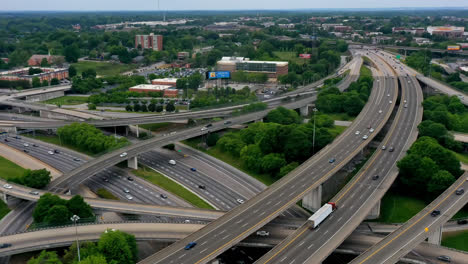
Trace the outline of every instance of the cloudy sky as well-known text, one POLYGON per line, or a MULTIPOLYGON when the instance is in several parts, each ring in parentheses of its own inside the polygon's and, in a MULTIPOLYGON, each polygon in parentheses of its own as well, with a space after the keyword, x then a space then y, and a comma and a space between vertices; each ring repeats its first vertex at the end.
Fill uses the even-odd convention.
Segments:
MULTIPOLYGON (((233 9, 287 9, 310 8, 384 8, 407 7, 468 7, 468 0, 330 0, 328 1, 318 0, 217 0, 160 0, 160 8, 163 10, 210 10, 233 9)), ((0 0, 2 2, 0 10, 6 11, 17 10, 70 10, 74 11, 89 10, 157 10, 158 0, 83 0, 76 1, 71 0, 0 0)))

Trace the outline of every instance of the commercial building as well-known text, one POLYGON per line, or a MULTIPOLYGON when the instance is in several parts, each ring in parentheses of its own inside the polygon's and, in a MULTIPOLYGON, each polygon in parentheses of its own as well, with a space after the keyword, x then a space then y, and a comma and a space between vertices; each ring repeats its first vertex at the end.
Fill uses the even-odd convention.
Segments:
POLYGON ((136 86, 129 88, 129 91, 142 93, 159 92, 164 92, 162 96, 169 97, 175 97, 179 94, 177 89, 171 89, 174 87, 170 85, 161 85, 145 84, 141 84, 136 86))
POLYGON ((238 71, 250 72, 257 73, 266 73, 269 78, 276 78, 281 75, 284 75, 288 73, 288 62, 268 61, 252 61, 248 58, 240 57, 224 57, 219 61, 217 63, 217 71, 228 71, 232 73, 238 71))
POLYGON ((353 28, 349 26, 335 26, 334 29, 335 32, 349 32, 353 30, 353 28))
POLYGON ((393 27, 392 29, 392 33, 398 33, 402 32, 409 33, 415 35, 422 35, 425 31, 425 29, 423 28, 413 28, 397 27, 393 27))
POLYGON ((136 35, 135 38, 135 48, 147 49, 151 49, 156 51, 160 51, 163 50, 163 36, 161 35, 154 35, 154 33, 149 34, 151 35, 136 35))
POLYGON ((189 52, 178 52, 178 60, 184 60, 188 58, 189 58, 190 54, 189 52))
POLYGON ((152 85, 161 85, 175 87, 177 82, 177 78, 161 78, 157 79, 154 79, 151 81, 152 85))
POLYGON ((33 75, 29 75, 29 68, 23 68, 21 69, 12 70, 10 71, 0 72, 0 80, 16 81, 19 80, 26 80, 32 83, 32 79, 36 77, 40 79, 41 82, 45 80, 50 81, 55 78, 61 80, 69 78, 68 69, 64 68, 40 68, 42 71, 42 73, 38 73, 33 75))
POLYGON ((428 27, 427 28, 427 32, 432 35, 437 35, 444 36, 450 38, 459 38, 463 37, 464 33, 464 27, 455 27, 451 26, 443 27, 434 27, 430 26, 428 27))
POLYGON ((47 59, 49 65, 50 64, 61 63, 65 61, 65 60, 64 56, 46 55, 40 55, 34 54, 36 55, 32 55, 28 61, 28 65, 31 66, 41 66, 41 63, 43 59, 47 59))

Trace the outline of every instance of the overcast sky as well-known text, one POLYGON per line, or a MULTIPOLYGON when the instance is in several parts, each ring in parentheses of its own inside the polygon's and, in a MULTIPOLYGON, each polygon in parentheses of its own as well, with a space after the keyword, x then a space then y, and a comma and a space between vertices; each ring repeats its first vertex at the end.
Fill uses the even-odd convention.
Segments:
MULTIPOLYGON (((384 8, 407 7, 468 7, 468 0, 330 0, 326 1, 322 0, 160 0, 160 10, 203 10, 240 9, 278 9, 319 8, 384 8)), ((55 0, 0 0, 1 4, 0 11, 23 10, 68 10, 72 11, 95 10, 157 10, 157 0, 55 0)))

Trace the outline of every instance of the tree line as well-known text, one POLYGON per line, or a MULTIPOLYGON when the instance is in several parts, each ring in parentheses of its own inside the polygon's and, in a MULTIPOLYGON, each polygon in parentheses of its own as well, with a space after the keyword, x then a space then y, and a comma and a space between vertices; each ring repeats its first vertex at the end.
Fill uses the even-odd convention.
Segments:
POLYGON ((240 90, 236 90, 228 86, 229 87, 218 87, 210 88, 206 91, 198 91, 196 97, 191 102, 191 108, 196 108, 209 106, 220 105, 231 103, 238 103, 251 101, 255 101, 258 99, 255 95, 247 86, 240 90))
POLYGON ((14 178, 10 179, 11 181, 21 185, 24 185, 28 187, 37 189, 41 189, 47 186, 50 182, 51 178, 50 173, 49 171, 45 169, 33 170, 27 169, 21 177, 14 178))
POLYGON ((57 134, 58 134, 62 141, 66 143, 76 147, 82 150, 97 154, 114 148, 118 148, 123 146, 127 144, 128 140, 124 137, 120 138, 116 138, 113 136, 108 136, 104 135, 102 131, 98 129, 91 125, 84 123, 75 123, 61 127, 57 130, 57 134))
MULTIPOLYGON (((304 161, 314 154, 313 139, 313 121, 306 124, 301 123, 302 120, 295 111, 280 107, 269 112, 265 118, 263 123, 254 123, 249 125, 249 127, 238 132, 229 132, 222 136, 216 143, 222 151, 228 152, 235 157, 240 158, 247 169, 256 173, 264 173, 274 175, 274 178, 281 178, 295 168, 304 161)), ((334 126, 334 121, 329 117, 319 113, 316 117, 315 146, 315 153, 333 140, 334 135, 328 130, 334 126)))

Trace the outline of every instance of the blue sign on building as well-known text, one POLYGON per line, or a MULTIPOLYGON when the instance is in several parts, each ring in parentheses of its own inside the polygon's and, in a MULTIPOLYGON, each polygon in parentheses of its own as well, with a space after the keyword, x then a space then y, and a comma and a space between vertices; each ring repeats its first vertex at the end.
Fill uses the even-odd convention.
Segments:
POLYGON ((216 72, 208 72, 208 79, 229 79, 230 77, 230 72, 228 71, 218 71, 216 72))

